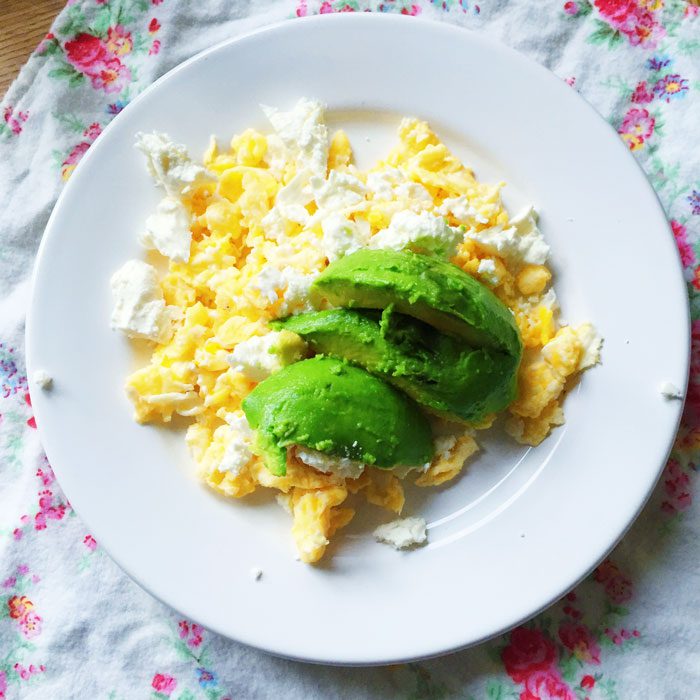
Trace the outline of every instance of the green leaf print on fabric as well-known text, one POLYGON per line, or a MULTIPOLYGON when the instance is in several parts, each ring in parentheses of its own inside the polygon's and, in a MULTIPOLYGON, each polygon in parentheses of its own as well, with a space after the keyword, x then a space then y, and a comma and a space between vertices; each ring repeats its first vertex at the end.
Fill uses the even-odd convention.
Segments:
POLYGON ((48 72, 48 76, 55 78, 64 78, 68 80, 71 87, 75 87, 83 82, 86 77, 71 66, 67 65, 63 65, 48 72))
POLYGON ((615 29, 608 24, 600 20, 595 20, 596 30, 589 36, 588 41, 593 44, 599 44, 607 42, 609 47, 613 47, 622 41, 622 36, 619 31, 615 29))
POLYGON ((491 680, 487 682, 485 691, 487 700, 516 700, 519 698, 519 694, 513 687, 507 686, 503 683, 498 681, 491 680))
POLYGON ((415 684, 414 690, 407 695, 407 700, 442 700, 449 697, 448 688, 444 683, 434 680, 430 672, 422 665, 418 663, 411 663, 407 665, 413 676, 415 684))

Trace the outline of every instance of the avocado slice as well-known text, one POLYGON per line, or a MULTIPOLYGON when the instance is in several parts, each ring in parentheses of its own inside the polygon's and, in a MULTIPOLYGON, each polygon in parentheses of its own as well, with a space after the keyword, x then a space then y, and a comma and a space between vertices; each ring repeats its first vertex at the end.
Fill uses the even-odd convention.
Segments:
POLYGON ((471 347, 484 347, 502 351, 520 359, 522 344, 513 315, 501 301, 486 287, 453 264, 431 257, 404 251, 362 249, 332 263, 319 275, 311 286, 311 292, 317 301, 326 300, 334 306, 371 309, 384 309, 392 305, 401 313, 417 318, 445 333, 459 338, 471 347))
POLYGON ((380 379, 361 369, 336 358, 317 356, 287 366, 258 384, 244 400, 242 406, 249 423, 256 432, 255 451, 262 456, 269 471, 280 476, 286 474, 286 447, 297 444, 335 456, 344 457, 385 469, 400 465, 410 466, 423 464, 431 460, 434 452, 431 431, 428 421, 413 401, 380 379))
POLYGON ((489 348, 472 348, 411 317, 397 313, 392 306, 382 312, 336 309, 294 316, 271 323, 273 327, 290 331, 302 336, 315 352, 347 359, 389 382, 434 413, 449 419, 476 422, 508 405, 516 397, 518 358, 489 348))

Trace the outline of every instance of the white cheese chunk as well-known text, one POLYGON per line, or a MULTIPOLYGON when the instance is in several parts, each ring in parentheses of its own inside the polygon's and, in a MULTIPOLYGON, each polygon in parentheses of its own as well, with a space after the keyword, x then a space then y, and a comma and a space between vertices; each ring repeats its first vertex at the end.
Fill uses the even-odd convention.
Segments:
POLYGON ((172 332, 171 315, 166 307, 161 288, 158 284, 156 269, 152 266, 139 260, 129 260, 111 277, 111 286, 114 299, 114 307, 111 319, 112 328, 120 330, 130 337, 152 340, 162 343, 167 342, 172 332))
POLYGON ((362 181, 353 175, 335 170, 331 170, 327 179, 313 177, 310 181, 316 203, 321 214, 317 218, 321 217, 329 213, 347 213, 354 210, 365 201, 366 188, 362 181))
POLYGON ((360 462, 346 458, 333 456, 302 446, 297 446, 295 452, 297 458, 303 463, 319 471, 327 474, 331 473, 340 477, 354 479, 358 478, 364 470, 366 465, 360 462))
POLYGON ((190 249, 192 236, 190 228, 192 221, 191 214, 180 200, 174 197, 166 196, 158 205, 155 213, 146 219, 145 231, 140 235, 140 241, 144 247, 156 250, 165 256, 176 262, 188 262, 190 255, 190 249))
POLYGON ((397 550, 408 548, 414 545, 422 544, 427 541, 426 526, 426 522, 423 518, 417 517, 407 517, 409 518, 398 519, 388 523, 381 525, 374 530, 374 537, 379 542, 391 545, 397 550))
POLYGON ((576 370, 581 371, 590 367, 600 362, 600 352, 603 340, 591 323, 583 323, 573 329, 582 345, 581 356, 576 370))
POLYGON ((480 261, 476 272, 490 285, 495 286, 499 284, 500 278, 497 273, 496 265, 494 260, 490 258, 485 258, 480 261))
POLYGON ((670 401, 673 400, 683 400, 683 391, 674 384, 670 382, 666 381, 661 384, 660 388, 660 392, 665 399, 670 401))
POLYGON ((309 223, 310 215, 305 206, 313 200, 313 195, 308 184, 308 175, 305 171, 296 174, 288 184, 280 189, 276 196, 274 205, 261 221, 266 236, 269 240, 280 241, 289 235, 288 222, 304 225, 309 223))
POLYGON ((453 449, 457 443, 456 435, 448 434, 437 436, 434 441, 435 458, 445 460, 449 458, 453 449))
POLYGON ((406 208, 419 212, 433 207, 433 198, 424 186, 411 180, 406 175, 400 168, 386 167, 380 170, 369 173, 366 180, 367 191, 371 194, 373 199, 379 201, 399 201, 406 208))
POLYGON ((270 240, 275 241, 283 240, 287 235, 287 220, 281 213, 280 208, 273 206, 270 210, 261 220, 261 224, 263 228, 265 237, 270 240))
POLYGON ((267 138, 267 146, 264 161, 267 165, 270 172, 277 180, 281 180, 283 176, 286 165, 287 157, 287 152, 284 144, 277 134, 270 134, 267 138))
POLYGON ((512 219, 509 227, 505 229, 499 226, 489 228, 479 231, 472 229, 467 232, 467 237, 477 243, 483 250, 501 257, 515 266, 526 264, 544 264, 549 256, 550 249, 538 228, 535 218, 534 210, 531 206, 512 219))
POLYGON ((295 268, 289 267, 281 269, 271 264, 266 264, 252 281, 251 287, 260 291, 262 300, 265 305, 275 304, 281 296, 282 302, 277 311, 277 315, 281 317, 313 310, 310 298, 310 286, 318 273, 304 273, 295 268))
POLYGON ((444 216, 451 215, 461 224, 470 225, 474 222, 482 224, 488 223, 488 219, 478 213, 476 209, 470 205, 466 195, 460 195, 459 197, 451 198, 446 198, 437 210, 438 213, 444 216))
POLYGON ((463 239, 463 233, 458 228, 454 228, 448 225, 444 217, 435 215, 427 211, 417 214, 411 211, 400 211, 393 216, 388 228, 381 230, 370 239, 369 247, 376 249, 387 249, 399 251, 406 250, 431 254, 446 258, 452 257, 456 252, 458 245, 463 239))
POLYGON ((368 191, 372 193, 374 199, 378 200, 387 201, 394 199, 394 188, 405 181, 406 179, 402 172, 398 168, 388 167, 381 170, 372 172, 367 175, 366 184, 368 191))
POLYGON ((322 249, 327 258, 331 262, 367 246, 370 238, 370 227, 368 222, 362 219, 356 222, 339 213, 334 213, 322 220, 321 226, 323 234, 322 243, 322 249))
POLYGON ((228 424, 228 433, 226 437, 226 445, 222 459, 216 470, 222 473, 229 473, 235 476, 239 475, 252 458, 251 444, 253 439, 253 433, 243 412, 239 410, 227 415, 225 420, 228 424))
POLYGON ((280 332, 272 331, 262 336, 254 336, 247 340, 237 344, 228 357, 228 361, 235 371, 243 373, 249 379, 256 382, 261 382, 275 372, 283 368, 282 358, 275 351, 279 344, 280 332))
POLYGON ((328 130, 324 122, 324 105, 318 101, 301 98, 290 112, 283 112, 275 108, 261 105, 262 109, 275 130, 277 135, 288 153, 295 162, 297 171, 306 170, 312 175, 326 178, 329 145, 328 138, 328 130))
POLYGON ((32 378, 34 384, 43 390, 48 390, 52 387, 53 383, 53 379, 44 369, 40 369, 35 371, 32 378))
POLYGON ((306 207, 313 199, 313 195, 311 189, 308 185, 308 179, 304 173, 297 173, 288 184, 280 189, 277 194, 275 200, 275 206, 279 211, 281 216, 293 222, 298 223, 303 225, 307 223, 310 217, 306 207))
POLYGON ((136 136, 136 146, 146 157, 148 171, 159 186, 163 187, 167 194, 172 196, 177 197, 190 191, 194 185, 213 180, 213 176, 203 167, 192 161, 184 145, 175 143, 165 134, 159 132, 145 133, 138 132, 136 136))

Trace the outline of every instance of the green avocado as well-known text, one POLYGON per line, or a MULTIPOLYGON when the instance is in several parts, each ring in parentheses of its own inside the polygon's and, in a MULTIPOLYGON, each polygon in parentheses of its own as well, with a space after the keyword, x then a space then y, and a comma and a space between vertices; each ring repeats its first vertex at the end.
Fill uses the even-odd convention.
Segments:
POLYGON ((490 348, 472 348, 411 317, 398 313, 390 307, 383 312, 337 309, 294 316, 272 323, 273 327, 290 331, 302 336, 315 352, 347 359, 391 383, 434 413, 450 419, 477 422, 487 414, 501 410, 515 398, 518 358, 490 348))
POLYGON ((450 335, 459 338, 469 346, 489 348, 502 351, 520 359, 522 344, 513 315, 490 290, 453 264, 417 253, 362 249, 330 264, 316 279, 310 289, 317 301, 326 300, 335 306, 370 309, 384 309, 392 305, 401 313, 414 317, 450 335))
POLYGON ((257 385, 245 399, 242 406, 248 422, 256 432, 255 451, 262 456, 269 471, 276 475, 286 475, 286 447, 297 444, 335 456, 348 458, 381 468, 424 464, 432 459, 434 450, 429 423, 416 404, 410 399, 380 379, 357 367, 336 358, 318 356, 289 365, 257 385))

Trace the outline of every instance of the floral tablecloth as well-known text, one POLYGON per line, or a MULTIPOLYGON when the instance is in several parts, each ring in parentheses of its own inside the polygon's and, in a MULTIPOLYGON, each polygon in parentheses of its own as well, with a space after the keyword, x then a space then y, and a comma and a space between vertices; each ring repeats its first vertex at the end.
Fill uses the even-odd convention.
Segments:
MULTIPOLYGON (((700 697, 700 637, 696 605, 700 582, 700 519, 693 495, 700 440, 700 11, 694 0, 447 0, 437 2, 402 0, 272 0, 232 3, 225 0, 80 0, 68 3, 1 103, 0 133, 0 698, 172 698, 176 700, 242 698, 437 698, 603 699, 700 697), (645 169, 667 212, 684 266, 693 319, 692 373, 684 422, 661 481, 639 520, 616 550, 584 583, 530 623, 479 647, 431 661, 368 670, 312 666, 278 659, 226 640, 177 615, 147 595, 115 566, 70 506, 57 483, 36 434, 23 358, 23 326, 33 260, 47 218, 64 182, 108 122, 159 75, 196 52, 240 32, 273 21, 340 11, 392 12, 431 17, 490 34, 547 66, 587 99, 611 123, 645 169)), ((620 273, 627 284, 653 284, 629 269, 620 273)), ((595 505, 583 503, 574 517, 596 519, 595 505)), ((540 561, 531 566, 556 566, 556 562, 540 561)))

